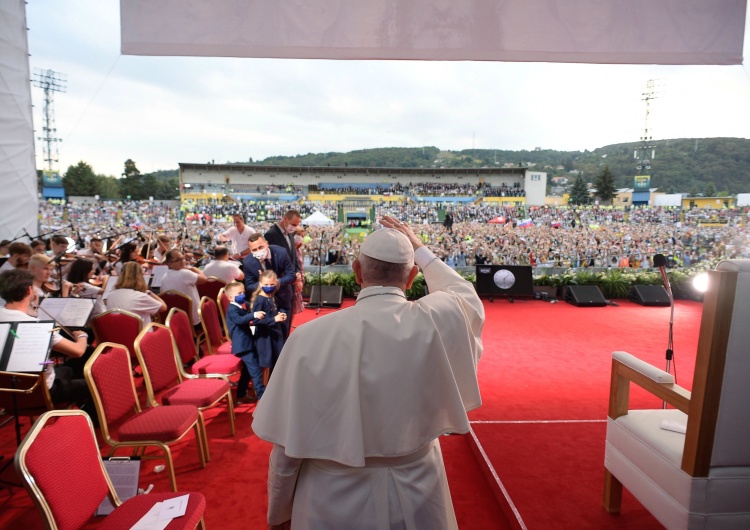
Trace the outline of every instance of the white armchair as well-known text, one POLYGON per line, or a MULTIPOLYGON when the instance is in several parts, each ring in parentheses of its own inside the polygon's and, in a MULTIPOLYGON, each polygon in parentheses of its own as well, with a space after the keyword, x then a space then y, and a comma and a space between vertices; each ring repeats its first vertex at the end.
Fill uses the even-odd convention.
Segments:
POLYGON ((709 271, 709 286, 704 301, 692 393, 676 385, 672 376, 624 352, 613 352, 612 373, 605 454, 604 508, 611 513, 619 513, 623 485, 668 529, 727 529, 750 528, 750 260, 733 260, 720 263, 715 271, 709 271), (630 383, 637 384, 675 408, 665 410, 628 410, 630 383), (685 434, 663 428, 681 424, 685 426, 685 434))

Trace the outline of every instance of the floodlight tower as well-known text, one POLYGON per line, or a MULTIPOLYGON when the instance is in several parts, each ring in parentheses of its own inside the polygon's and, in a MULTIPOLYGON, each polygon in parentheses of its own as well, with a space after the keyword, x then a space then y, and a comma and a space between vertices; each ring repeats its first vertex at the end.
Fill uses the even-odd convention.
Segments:
POLYGON ((640 139, 640 146, 634 151, 634 157, 637 163, 636 168, 640 175, 646 175, 651 168, 651 162, 655 157, 655 146, 653 142, 652 134, 649 128, 650 102, 654 99, 656 99, 655 84, 654 80, 647 80, 646 90, 642 95, 642 101, 645 101, 646 106, 644 132, 640 139))
POLYGON ((54 108, 54 92, 65 92, 67 82, 63 74, 49 70, 36 69, 33 82, 34 86, 42 88, 44 92, 44 105, 43 109, 44 117, 43 137, 37 137, 37 140, 43 141, 43 159, 47 164, 49 170, 53 170, 53 162, 57 164, 59 155, 57 144, 63 141, 57 137, 57 132, 55 127, 54 108))

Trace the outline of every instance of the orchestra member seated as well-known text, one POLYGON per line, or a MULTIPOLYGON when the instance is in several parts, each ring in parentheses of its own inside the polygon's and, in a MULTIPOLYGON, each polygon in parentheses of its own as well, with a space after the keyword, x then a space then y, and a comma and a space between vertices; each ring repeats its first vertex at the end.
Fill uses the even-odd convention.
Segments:
POLYGON ((31 247, 27 244, 20 242, 15 242, 9 245, 9 256, 5 263, 0 268, 0 273, 7 270, 20 269, 27 269, 30 256, 31 256, 31 247))
POLYGON ((144 327, 150 323, 152 316, 161 311, 167 311, 167 304, 148 289, 143 273, 141 265, 133 260, 123 265, 121 274, 117 278, 117 282, 114 288, 107 296, 105 303, 107 310, 118 309, 125 310, 137 314, 142 318, 144 327))
POLYGON ((234 281, 244 281, 244 274, 239 267, 239 262, 233 261, 229 261, 229 249, 224 246, 219 246, 214 249, 214 260, 207 264, 204 268, 204 273, 206 277, 215 277, 228 284, 234 281))
MULTIPOLYGON (((6 301, 6 306, 0 309, 0 322, 32 322, 38 319, 28 314, 31 304, 35 302, 37 297, 33 282, 33 276, 27 271, 17 269, 0 273, 0 294, 6 301)), ((93 408, 87 384, 82 374, 77 374, 75 370, 64 363, 51 364, 45 365, 45 381, 53 403, 57 404, 68 403, 77 403, 81 409, 89 413, 93 421, 96 421, 96 415, 93 408)), ((51 346, 52 351, 63 356, 63 359, 75 360, 84 356, 87 349, 87 333, 80 331, 73 331, 73 340, 66 339, 56 331, 52 333, 51 346)))
POLYGON ((161 291, 175 290, 184 294, 190 297, 192 301, 192 308, 191 323, 198 329, 201 325, 198 310, 200 302, 200 297, 198 293, 196 285, 205 283, 207 279, 203 272, 195 267, 188 267, 186 261, 185 257, 181 251, 176 249, 168 252, 165 256, 168 270, 162 279, 161 286, 161 291))

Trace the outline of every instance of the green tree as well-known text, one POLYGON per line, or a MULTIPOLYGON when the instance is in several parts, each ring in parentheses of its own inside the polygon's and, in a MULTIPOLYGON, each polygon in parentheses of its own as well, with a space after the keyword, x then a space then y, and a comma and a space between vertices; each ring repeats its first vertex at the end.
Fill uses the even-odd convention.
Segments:
POLYGON ((706 198, 707 197, 715 197, 716 195, 716 188, 713 182, 708 182, 705 187, 704 193, 706 198))
POLYGON ((148 199, 152 197, 156 198, 157 194, 158 188, 159 183, 156 178, 153 174, 149 173, 144 176, 142 180, 143 199, 148 199))
POLYGON ((603 203, 609 203, 617 195, 615 183, 615 176, 610 169, 609 165, 606 165, 600 174, 595 178, 594 185, 596 189, 596 194, 603 203))
POLYGON ((119 180, 110 176, 98 175, 96 176, 97 182, 97 188, 100 199, 116 199, 122 197, 119 185, 119 180))
POLYGON ((97 194, 97 181, 95 173, 90 165, 82 161, 75 166, 69 166, 63 178, 63 183, 67 196, 93 196, 97 194))
POLYGON ((124 164, 124 170, 120 184, 120 188, 123 198, 130 196, 131 199, 136 200, 145 198, 142 182, 142 176, 135 163, 132 159, 127 159, 124 164))
POLYGON ((583 177, 580 173, 576 178, 570 190, 569 204, 580 205, 587 204, 589 200, 589 193, 583 177))

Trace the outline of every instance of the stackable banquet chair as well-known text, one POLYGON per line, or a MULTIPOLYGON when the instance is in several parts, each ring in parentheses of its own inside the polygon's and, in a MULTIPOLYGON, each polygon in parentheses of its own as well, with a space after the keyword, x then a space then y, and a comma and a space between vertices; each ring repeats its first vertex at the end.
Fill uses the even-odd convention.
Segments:
POLYGON ((221 290, 226 286, 226 282, 223 281, 213 276, 210 276, 205 283, 200 284, 196 285, 198 291, 199 297, 207 297, 213 300, 217 300, 218 295, 221 290))
POLYGON ((677 386, 672 375, 623 352, 613 353, 611 388, 605 450, 605 469, 604 508, 613 514, 620 511, 622 488, 627 488, 667 529, 723 529, 750 528, 750 384, 750 260, 732 260, 719 263, 715 271, 708 271, 709 285, 704 298, 692 392, 677 386), (633 410, 628 407, 630 383, 644 388, 675 408, 650 410, 633 410))
MULTIPOLYGON (((160 313, 160 321, 165 324, 168 317, 168 312, 173 308, 177 308, 183 311, 192 319, 193 302, 190 296, 176 290, 169 290, 159 294, 159 297, 164 301, 167 306, 167 311, 160 313)), ((191 335, 196 344, 199 345, 203 337, 203 333, 191 325, 191 335)))
POLYGON ((216 299, 217 305, 221 319, 222 324, 224 332, 224 335, 228 338, 230 338, 226 319, 226 315, 228 307, 231 302, 229 298, 226 294, 223 287, 219 292, 216 299))
POLYGON ((240 371, 242 363, 241 359, 231 354, 209 355, 199 358, 197 349, 190 334, 191 323, 187 313, 174 307, 170 312, 166 323, 172 332, 176 343, 181 361, 186 365, 192 362, 190 372, 195 375, 220 374, 228 377, 236 374, 240 371))
POLYGON ((86 526, 100 503, 108 496, 115 509, 99 524, 98 528, 120 529, 133 527, 156 503, 187 494, 188 500, 185 514, 171 521, 169 528, 180 529, 205 528, 203 517, 206 505, 205 497, 200 493, 187 492, 175 493, 151 493, 147 495, 138 495, 124 502, 119 499, 101 459, 92 424, 86 413, 78 410, 47 411, 37 420, 16 453, 15 464, 27 490, 40 512, 48 529, 77 529, 86 526))
MULTIPOLYGON (((203 420, 200 410, 195 405, 179 405, 150 407, 142 410, 136 392, 127 349, 122 345, 111 343, 101 343, 85 365, 84 374, 95 403, 103 439, 111 447, 110 456, 120 447, 136 448, 136 453, 145 452, 146 447, 152 446, 160 450, 163 455, 173 491, 177 491, 173 462, 169 445, 181 439, 192 429, 195 433, 201 467, 205 467, 208 453, 203 420)), ((162 458, 158 456, 142 455, 141 458, 162 458)))
POLYGON ((222 331, 221 323, 216 302, 208 297, 204 297, 200 300, 199 313, 201 321, 206 348, 209 355, 220 354, 232 354, 232 346, 229 337, 225 337, 222 331))
POLYGON ((93 329, 97 344, 108 342, 125 345, 133 362, 137 362, 134 347, 134 341, 143 328, 143 321, 140 316, 132 312, 120 309, 111 309, 91 319, 90 324, 93 329))
POLYGON ((161 324, 150 323, 136 339, 135 348, 142 367, 147 390, 148 402, 152 407, 158 406, 158 400, 164 405, 195 405, 201 411, 218 405, 225 399, 228 414, 231 434, 235 435, 234 411, 229 382, 225 376, 219 375, 201 377, 184 373, 174 337, 169 328, 161 324))

